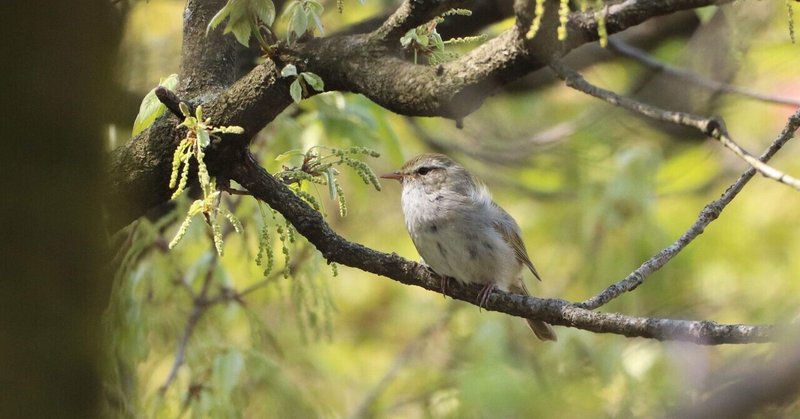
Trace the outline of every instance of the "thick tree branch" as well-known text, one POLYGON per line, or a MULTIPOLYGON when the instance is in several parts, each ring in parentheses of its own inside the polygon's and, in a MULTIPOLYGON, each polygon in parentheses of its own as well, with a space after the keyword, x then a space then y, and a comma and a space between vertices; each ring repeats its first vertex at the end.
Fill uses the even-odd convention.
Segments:
POLYGON ((180 87, 179 92, 181 97, 192 96, 211 90, 220 90, 232 84, 236 79, 237 58, 240 50, 244 49, 233 36, 223 35, 222 30, 209 31, 206 36, 206 28, 212 17, 226 4, 227 0, 188 0, 184 13, 183 32, 183 40, 179 76, 180 87))
MULTIPOLYGON (((171 192, 167 186, 171 170, 171 157, 178 143, 184 134, 177 126, 180 122, 177 117, 170 115, 158 120, 146 131, 111 153, 107 181, 106 207, 109 213, 107 227, 112 230, 120 228, 152 208, 170 199, 171 192)), ((231 153, 244 147, 250 139, 292 102, 288 92, 289 80, 279 78, 278 70, 272 61, 267 60, 222 93, 210 99, 204 104, 205 114, 217 125, 229 126, 234 125, 244 127, 245 136, 228 136, 207 154, 209 169, 215 173, 219 173, 219 167, 233 164, 231 153)))
MULTIPOLYGON (((627 0, 605 7, 603 13, 608 34, 616 33, 641 23, 656 16, 666 15, 681 10, 693 9, 711 5, 721 5, 730 3, 734 0, 627 0)), ((599 38, 598 31, 598 22, 594 12, 590 10, 585 12, 576 12, 570 14, 567 28, 568 32, 565 49, 569 50, 586 43, 595 41, 599 38)))
MULTIPOLYGON (((555 325, 569 326, 600 333, 610 333, 633 337, 642 337, 663 340, 677 340, 709 345, 736 343, 770 342, 778 339, 780 335, 777 326, 761 325, 720 325, 713 322, 644 318, 619 314, 599 313, 584 309, 562 300, 537 298, 495 291, 489 299, 485 308, 521 317, 541 319, 555 325)), ((233 168, 231 178, 246 188, 258 199, 262 200, 279 212, 331 262, 335 262, 387 277, 408 285, 413 285, 440 292, 440 278, 424 266, 404 259, 395 254, 386 254, 346 240, 333 231, 324 220, 321 215, 296 196, 285 186, 262 169, 251 155, 247 154, 238 159, 242 163, 233 168)), ((454 298, 472 303, 477 302, 478 286, 453 286, 448 288, 446 294, 454 298)))

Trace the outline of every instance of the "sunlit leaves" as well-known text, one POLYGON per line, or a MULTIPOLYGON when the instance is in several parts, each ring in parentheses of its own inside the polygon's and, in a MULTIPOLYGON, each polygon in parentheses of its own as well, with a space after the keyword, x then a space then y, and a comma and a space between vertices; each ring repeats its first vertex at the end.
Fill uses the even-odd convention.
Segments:
POLYGON ((284 166, 284 170, 276 174, 275 177, 290 185, 297 195, 318 210, 320 206, 314 197, 301 189, 304 181, 314 184, 321 184, 327 186, 330 199, 338 201, 340 217, 345 217, 347 213, 347 205, 343 190, 337 179, 338 171, 335 167, 342 166, 350 167, 366 184, 371 185, 377 190, 381 191, 381 186, 376 175, 368 165, 355 157, 362 155, 373 157, 379 157, 378 153, 373 150, 363 147, 350 147, 346 149, 331 148, 320 146, 315 146, 302 153, 297 150, 292 150, 279 156, 280 159, 286 159, 297 156, 303 156, 301 165, 293 167, 284 166))
MULTIPOLYGON (((164 114, 166 110, 166 106, 160 102, 155 93, 156 87, 146 94, 142 101, 134 123, 131 135, 134 137, 146 129, 157 119, 164 114)), ((176 88, 178 84, 178 74, 173 74, 160 80, 159 85, 171 90, 176 88)))
POLYGON ((319 92, 324 92, 324 83, 321 77, 314 73, 310 72, 302 72, 298 74, 296 67, 292 64, 287 64, 281 71, 281 77, 293 77, 295 78, 290 85, 290 95, 295 103, 299 103, 303 98, 309 96, 309 89, 319 92))
POLYGON ((435 65, 449 61, 459 56, 456 52, 445 50, 446 45, 467 43, 481 41, 486 38, 483 35, 449 39, 445 41, 437 31, 436 28, 439 23, 443 22, 445 17, 449 15, 455 15, 470 16, 472 11, 464 9, 451 9, 440 16, 425 24, 408 30, 400 40, 401 45, 405 50, 413 53, 415 65, 418 61, 418 53, 427 57, 428 64, 435 65))
POLYGON ((287 39, 290 43, 295 41, 302 37, 314 27, 318 29, 320 33, 324 35, 324 29, 320 17, 324 10, 323 4, 315 0, 294 0, 289 2, 283 14, 283 18, 288 21, 287 35, 287 39))
POLYGON ((233 33, 239 43, 245 46, 249 46, 249 40, 251 36, 255 36, 264 47, 266 43, 261 36, 260 30, 263 29, 269 31, 275 19, 276 13, 274 4, 272 0, 229 0, 227 4, 211 19, 207 28, 206 32, 217 27, 221 23, 227 19, 223 34, 233 33))

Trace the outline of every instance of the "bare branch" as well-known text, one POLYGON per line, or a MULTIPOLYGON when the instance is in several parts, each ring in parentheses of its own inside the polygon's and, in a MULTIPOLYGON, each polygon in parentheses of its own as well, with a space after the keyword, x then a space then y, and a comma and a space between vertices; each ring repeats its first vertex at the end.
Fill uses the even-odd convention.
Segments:
MULTIPOLYGON (((685 10, 698 8, 711 5, 721 5, 730 3, 734 0, 625 0, 618 3, 607 6, 604 11, 605 26, 608 34, 616 33, 654 17, 670 14, 680 10, 685 10)), ((565 49, 570 50, 581 45, 598 39, 598 23, 593 10, 589 10, 585 12, 575 12, 570 14, 567 28, 568 32, 565 49)))
MULTIPOLYGON (((581 30, 569 36, 566 42, 558 41, 555 28, 558 24, 557 7, 547 7, 541 29, 532 43, 523 39, 518 26, 510 28, 457 60, 436 67, 414 64, 398 56, 399 40, 393 45, 375 41, 373 36, 357 35, 315 39, 281 51, 280 60, 317 73, 326 81, 326 89, 361 93, 380 105, 397 113, 412 116, 442 116, 458 120, 474 111, 498 88, 546 65, 554 54, 563 55, 575 48, 597 38, 581 36, 584 27, 597 29, 593 14, 575 12, 571 25, 581 30)), ((716 3, 712 0, 673 1, 629 0, 621 4, 610 7, 606 18, 616 24, 608 27, 608 34, 615 33, 654 17, 679 11, 716 3)), ((425 5, 440 4, 424 2, 425 5)))
POLYGON ((725 146, 734 152, 738 156, 753 167, 757 171, 765 177, 772 179, 792 187, 800 191, 800 180, 799 180, 776 169, 766 164, 742 148, 730 138, 730 136, 724 133, 719 136, 718 140, 725 146))
MULTIPOLYGON (((555 325, 562 325, 600 333, 610 333, 633 337, 642 337, 663 340, 676 340, 708 345, 731 343, 750 343, 776 341, 780 336, 777 326, 763 325, 722 325, 712 322, 647 318, 608 313, 597 313, 558 299, 543 299, 496 291, 492 294, 485 306, 486 310, 497 311, 520 317, 539 319, 555 325)), ((404 259, 395 254, 386 254, 346 240, 333 231, 321 216, 280 182, 264 171, 250 154, 240 157, 241 164, 233 168, 231 178, 247 189, 258 199, 262 200, 279 212, 329 260, 390 278, 405 284, 418 286, 440 293, 440 278, 424 266, 404 259)), ((476 302, 480 286, 456 286, 448 287, 446 294, 454 298, 472 303, 476 302)))
MULTIPOLYGON (((610 286, 597 295, 579 304, 580 308, 595 309, 626 292, 630 292, 643 283, 648 276, 662 267, 698 236, 703 233, 704 229, 721 214, 723 210, 737 195, 752 178, 756 174, 756 170, 751 167, 740 176, 738 180, 727 189, 720 198, 708 204, 700 213, 695 223, 672 244, 645 262, 638 268, 622 280, 610 286)), ((795 131, 800 127, 800 109, 789 118, 782 132, 758 159, 763 162, 769 161, 794 135, 795 131)))
POLYGON ((665 63, 648 54, 644 51, 614 37, 609 37, 609 45, 610 49, 625 57, 631 58, 651 69, 662 72, 666 74, 686 80, 699 86, 713 91, 734 94, 764 102, 796 107, 800 106, 800 100, 798 100, 787 97, 763 94, 754 90, 736 86, 703 77, 690 71, 665 63))
POLYGON ((208 299, 208 295, 212 278, 218 262, 218 256, 215 250, 211 249, 211 259, 199 294, 193 296, 193 305, 181 338, 176 349, 176 354, 168 377, 159 389, 162 396, 177 377, 178 371, 185 361, 185 354, 188 343, 200 319, 210 306, 208 299))
POLYGON ((555 59, 548 66, 563 80, 567 86, 612 104, 658 121, 667 122, 696 129, 705 135, 711 136, 714 131, 721 129, 723 123, 715 118, 708 118, 688 113, 664 110, 651 105, 639 102, 593 85, 586 81, 581 74, 565 66, 559 60, 555 59))
POLYGON ((555 60, 549 65, 567 85, 585 93, 603 100, 609 103, 643 115, 655 120, 666 122, 697 129, 703 134, 716 140, 735 154, 764 176, 800 190, 800 180, 786 174, 764 163, 739 146, 730 136, 721 120, 714 118, 709 118, 682 112, 664 110, 614 93, 590 84, 580 74, 565 66, 559 60, 555 60))

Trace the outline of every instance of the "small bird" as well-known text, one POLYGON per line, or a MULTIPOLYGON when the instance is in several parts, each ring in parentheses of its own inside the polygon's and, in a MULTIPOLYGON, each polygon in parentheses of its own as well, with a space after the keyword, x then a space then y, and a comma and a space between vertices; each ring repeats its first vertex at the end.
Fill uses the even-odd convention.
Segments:
MULTIPOLYGON (((401 202, 407 229, 415 246, 423 260, 432 270, 442 277, 442 291, 446 290, 447 282, 451 277, 463 284, 475 283, 484 285, 478 297, 478 307, 484 307, 494 289, 525 295, 530 295, 522 279, 522 267, 527 267, 538 280, 539 275, 529 258, 517 224, 513 218, 493 201, 485 186, 470 174, 466 169, 443 154, 422 154, 408 161, 396 172, 385 174, 381 178, 398 180, 402 186, 401 202)), ((542 340, 557 340, 556 334, 550 325, 540 320, 527 319, 528 324, 535 335, 542 340)))

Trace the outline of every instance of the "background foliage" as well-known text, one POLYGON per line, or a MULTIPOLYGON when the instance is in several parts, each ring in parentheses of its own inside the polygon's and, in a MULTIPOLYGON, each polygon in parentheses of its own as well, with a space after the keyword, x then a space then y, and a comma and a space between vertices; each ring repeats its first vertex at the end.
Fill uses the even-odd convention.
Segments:
MULTIPOLYGON (((745 361, 756 362, 771 354, 771 345, 707 347, 633 339, 558 328, 559 342, 547 345, 534 339, 521 320, 446 299, 442 296, 344 267, 331 269, 301 236, 293 241, 280 215, 262 217, 253 198, 236 196, 223 203, 244 223, 245 233, 226 235, 224 257, 217 259, 205 225, 196 221, 176 249, 165 250, 191 200, 185 197, 171 214, 156 221, 141 220, 122 234, 129 244, 114 284, 113 299, 104 318, 109 330, 109 410, 135 417, 496 417, 535 416, 540 417, 651 417, 686 401, 702 397, 701 387, 745 361), (198 318, 173 381, 164 388, 196 304, 192 298, 205 292, 219 299, 198 318), (271 232, 275 268, 269 273, 254 262, 263 225, 271 232), (249 290, 240 298, 231 297, 235 291, 249 290)), ((654 125, 555 83, 552 87, 492 97, 458 129, 448 120, 406 118, 391 114, 360 96, 326 93, 298 103, 266 128, 252 149, 272 174, 299 161, 274 159, 285 151, 321 145, 332 147, 366 146, 381 152, 381 158, 366 160, 378 173, 391 171, 419 152, 445 151, 486 181, 498 201, 519 221, 532 258, 543 278, 540 284, 526 278, 534 295, 581 301, 622 277, 683 233, 706 203, 718 196, 747 167, 718 144, 654 125)), ((620 298, 603 309, 639 315, 739 323, 783 323, 796 317, 800 247, 797 192, 759 177, 700 238, 636 292, 620 298)), ((784 5, 753 1, 702 10, 703 26, 689 39, 664 39, 653 55, 705 74, 730 76, 730 83, 795 98, 800 92, 795 70, 800 63, 797 46, 791 43, 784 5), (708 48, 722 36, 728 37, 726 59, 709 58, 708 48)), ((379 193, 353 172, 340 171, 349 214, 343 218, 325 186, 307 185, 305 190, 317 198, 334 230, 353 241, 414 260, 418 257, 404 229, 397 184, 385 184, 379 193)), ((125 26, 119 81, 141 98, 162 78, 177 72, 182 0, 134 2, 125 26)), ((681 89, 660 89, 659 96, 689 99, 688 107, 722 115, 738 143, 756 153, 774 139, 793 109, 732 96, 707 94, 678 82, 681 89)), ((669 83, 630 60, 616 59, 583 71, 591 82, 616 91, 645 95, 650 86, 669 83)), ((370 1, 363 5, 348 3, 339 15, 334 2, 323 2, 322 22, 327 32, 378 13, 385 4, 370 1)), ((792 142, 772 163, 789 173, 800 173, 792 142)), ((116 125, 111 137, 126 138, 131 126, 116 125)), ((511 24, 510 20, 489 29, 490 35, 511 24)), ((796 413, 796 405, 782 407, 796 413)))

